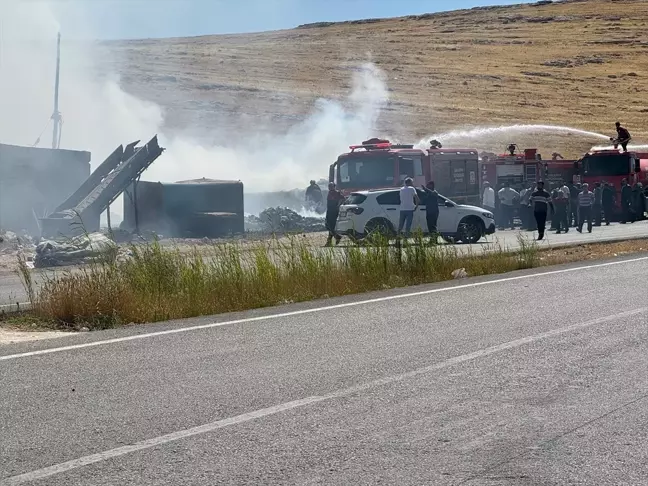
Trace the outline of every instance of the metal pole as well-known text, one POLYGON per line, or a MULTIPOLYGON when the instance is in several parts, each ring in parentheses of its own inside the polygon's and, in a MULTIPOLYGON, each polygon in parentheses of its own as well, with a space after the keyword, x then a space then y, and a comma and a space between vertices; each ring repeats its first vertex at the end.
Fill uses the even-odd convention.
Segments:
POLYGON ((52 115, 52 120, 54 121, 52 145, 52 149, 58 149, 60 144, 60 126, 61 116, 59 110, 59 90, 60 68, 60 53, 61 35, 59 32, 57 39, 57 56, 56 71, 55 86, 54 107, 54 111, 52 115))
POLYGON ((139 235, 140 234, 139 223, 138 206, 137 201, 137 186, 141 177, 138 176, 133 183, 133 202, 134 206, 135 228, 135 234, 139 235))

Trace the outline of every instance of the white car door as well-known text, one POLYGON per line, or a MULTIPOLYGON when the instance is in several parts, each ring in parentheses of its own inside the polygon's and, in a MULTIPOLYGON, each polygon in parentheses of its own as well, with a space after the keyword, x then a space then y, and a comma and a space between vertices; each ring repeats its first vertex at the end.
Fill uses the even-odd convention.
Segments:
POLYGON ((457 210, 455 206, 445 198, 443 196, 439 196, 439 216, 437 225, 439 233, 446 234, 456 234, 458 226, 458 221, 456 221, 457 215, 457 210), (452 205, 451 207, 445 204, 447 202, 452 205))
POLYGON ((427 195, 421 190, 417 189, 417 193, 419 197, 419 200, 421 203, 415 212, 412 227, 412 232, 422 231, 424 233, 428 232, 426 214, 427 195))
POLYGON ((391 223, 394 229, 398 230, 400 211, 400 195, 398 190, 383 193, 376 197, 376 200, 382 211, 382 217, 386 217, 391 223))

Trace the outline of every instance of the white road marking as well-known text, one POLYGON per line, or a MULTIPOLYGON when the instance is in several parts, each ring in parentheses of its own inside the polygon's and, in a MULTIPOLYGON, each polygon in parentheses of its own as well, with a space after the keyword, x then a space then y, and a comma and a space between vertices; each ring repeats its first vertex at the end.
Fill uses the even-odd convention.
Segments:
POLYGON ((291 410, 359 393, 375 387, 388 385, 432 372, 515 348, 538 341, 612 321, 627 318, 648 312, 648 306, 607 316, 511 341, 479 350, 411 371, 344 388, 325 395, 309 397, 281 404, 164 435, 65 462, 5 479, 0 481, 0 486, 14 486, 46 478, 90 465, 183 439, 209 433, 225 427, 239 424, 291 410))
POLYGON ((15 359, 100 346, 162 336, 246 323, 270 320, 322 312, 332 310, 384 302, 394 300, 478 287, 513 281, 560 274, 617 265, 647 261, 648 257, 640 257, 632 259, 570 268, 522 275, 460 285, 407 293, 313 308, 294 311, 233 320, 179 328, 84 343, 2 356, 0 356, 0 361, 6 361, 15 359))

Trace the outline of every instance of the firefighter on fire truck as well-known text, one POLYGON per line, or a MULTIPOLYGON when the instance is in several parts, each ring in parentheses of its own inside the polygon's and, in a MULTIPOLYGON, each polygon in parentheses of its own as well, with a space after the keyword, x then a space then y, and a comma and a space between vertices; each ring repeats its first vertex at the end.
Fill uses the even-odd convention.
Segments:
POLYGON ((612 138, 610 139, 613 143, 616 150, 620 144, 625 153, 628 153, 627 147, 632 138, 629 131, 625 128, 621 126, 620 122, 617 121, 616 124, 617 138, 612 138))

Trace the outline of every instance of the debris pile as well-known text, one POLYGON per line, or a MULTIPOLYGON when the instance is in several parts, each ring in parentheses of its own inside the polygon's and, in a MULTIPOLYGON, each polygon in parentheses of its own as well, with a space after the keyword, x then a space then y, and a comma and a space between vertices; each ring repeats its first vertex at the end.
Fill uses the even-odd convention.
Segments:
POLYGON ((325 231, 325 225, 324 218, 302 216, 289 208, 276 207, 266 209, 257 216, 248 216, 246 219, 246 225, 249 231, 263 232, 268 233, 289 233, 300 232, 305 233, 325 231))
POLYGON ((0 270, 4 269, 15 270, 19 256, 28 262, 32 261, 35 248, 34 242, 31 236, 25 231, 20 235, 11 231, 2 231, 0 234, 0 270))
POLYGON ((118 249, 117 245, 105 235, 100 233, 93 233, 88 235, 82 235, 67 239, 66 241, 44 240, 39 243, 36 248, 36 255, 34 261, 35 268, 41 268, 59 266, 77 265, 92 262, 113 260, 117 257, 118 249))
POLYGON ((25 232, 21 235, 11 231, 0 232, 0 254, 12 254, 16 252, 32 249, 34 246, 34 242, 31 236, 25 232))

